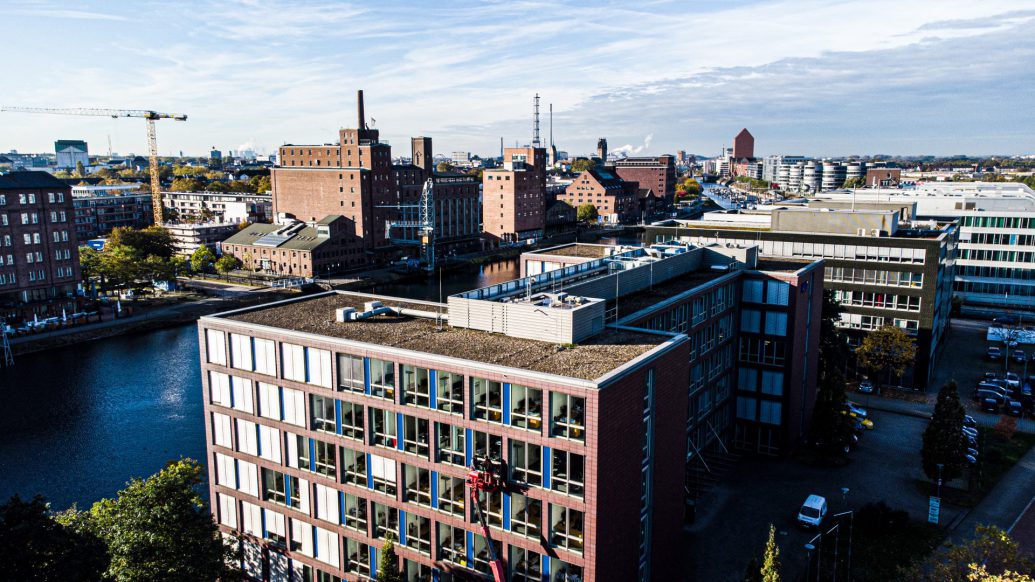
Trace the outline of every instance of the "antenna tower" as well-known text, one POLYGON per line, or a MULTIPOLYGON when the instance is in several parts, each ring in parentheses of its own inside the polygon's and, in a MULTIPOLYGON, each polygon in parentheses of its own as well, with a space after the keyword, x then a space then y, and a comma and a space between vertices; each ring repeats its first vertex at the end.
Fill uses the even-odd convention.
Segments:
POLYGON ((539 101, 541 100, 537 92, 534 98, 534 113, 533 134, 532 147, 540 147, 541 143, 540 136, 539 101))

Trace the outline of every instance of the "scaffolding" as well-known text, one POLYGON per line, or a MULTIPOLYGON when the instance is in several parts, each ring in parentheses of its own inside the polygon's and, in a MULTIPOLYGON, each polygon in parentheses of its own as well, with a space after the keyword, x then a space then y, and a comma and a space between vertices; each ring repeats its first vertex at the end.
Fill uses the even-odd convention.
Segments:
POLYGON ((2 359, 4 367, 10 367, 14 365, 14 359, 8 336, 8 328, 4 320, 0 319, 0 352, 2 352, 0 359, 2 359))
POLYGON ((399 213, 396 220, 388 220, 386 226, 386 236, 392 244, 414 245, 419 247, 422 268, 427 271, 433 271, 435 267, 435 250, 434 227, 435 222, 434 207, 434 181, 430 178, 425 181, 419 200, 416 204, 406 204, 390 205, 381 207, 395 209, 399 213))

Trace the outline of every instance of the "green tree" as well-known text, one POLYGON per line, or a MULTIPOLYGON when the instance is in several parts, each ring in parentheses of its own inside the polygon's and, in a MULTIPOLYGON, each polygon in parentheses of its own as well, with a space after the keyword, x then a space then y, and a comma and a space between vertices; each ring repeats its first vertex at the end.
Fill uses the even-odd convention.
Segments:
POLYGON ((169 262, 175 276, 179 276, 188 275, 190 272, 191 264, 189 259, 181 255, 177 255, 172 257, 169 262))
POLYGON ((439 173, 449 173, 454 170, 453 165, 446 161, 441 161, 436 166, 436 171, 439 173))
POLYGON ((776 545, 775 536, 775 527, 770 523, 768 538, 763 556, 763 562, 760 570, 761 574, 761 578, 763 582, 780 582, 781 578, 780 573, 781 564, 779 547, 776 545))
POLYGON ((216 260, 214 253, 206 246, 202 244, 191 256, 190 261, 192 269, 196 272, 203 272, 208 270, 216 260))
POLYGON ((136 251, 130 247, 123 245, 114 245, 109 242, 101 254, 99 273, 102 279, 102 289, 106 290, 124 288, 132 284, 141 275, 141 260, 136 251))
POLYGON ((855 352, 860 366, 876 374, 882 372, 887 376, 901 376, 909 365, 914 362, 916 354, 916 344, 912 337, 899 327, 891 325, 887 325, 867 334, 855 352))
POLYGON ((866 184, 865 178, 860 176, 847 179, 843 185, 844 188, 865 188, 866 184))
POLYGON ((51 514, 44 498, 37 496, 29 501, 24 501, 16 495, 0 506, 0 561, 3 571, 0 578, 11 580, 48 582, 52 581, 91 582, 100 580, 109 563, 109 557, 104 542, 90 532, 63 525, 51 514))
POLYGON ((208 168, 201 166, 175 166, 172 171, 172 175, 176 177, 183 177, 198 178, 205 177, 209 171, 208 168))
POLYGON ((395 551, 394 542, 394 535, 388 534, 384 543, 381 549, 376 581, 379 582, 404 582, 404 578, 402 573, 398 567, 398 557, 395 551))
POLYGON ((586 171, 596 166, 593 160, 582 158, 575 160, 572 164, 571 168, 572 172, 579 173, 586 171))
POLYGON ((231 254, 225 252, 215 263, 215 269, 220 274, 225 275, 237 269, 241 266, 241 261, 231 254))
POLYGON ((183 192, 190 192, 203 191, 205 187, 205 184, 196 178, 177 178, 172 181, 171 188, 172 191, 183 192))
POLYGON ((167 281, 175 277, 175 271, 171 261, 162 258, 152 254, 141 262, 141 275, 149 281, 167 281))
POLYGON ((849 353, 845 336, 835 324, 839 320, 842 309, 830 290, 824 290, 822 301, 820 327, 818 385, 811 427, 811 432, 814 442, 823 444, 826 451, 835 450, 844 451, 851 441, 853 424, 852 418, 845 414, 845 379, 843 374, 849 353))
POLYGON ((270 176, 253 176, 249 182, 250 185, 253 192, 261 194, 272 190, 270 176))
POLYGON ((86 176, 86 171, 84 165, 81 161, 77 161, 75 167, 75 172, 74 176, 82 178, 86 176))
POLYGON ((253 193, 253 189, 249 182, 242 181, 238 180, 234 180, 229 183, 229 191, 237 193, 253 193))
POLYGON ((940 389, 933 414, 923 435, 922 456, 922 464, 925 474, 933 481, 939 478, 938 464, 942 464, 941 477, 946 482, 961 475, 965 462, 965 449, 962 433, 965 410, 960 401, 955 381, 950 380, 940 389))
POLYGON ((142 258, 153 255, 165 259, 170 258, 174 252, 174 246, 172 237, 168 230, 160 226, 151 226, 141 229, 136 229, 129 227, 115 227, 109 236, 108 244, 116 246, 124 245, 130 248, 142 258))
POLYGON ((577 207, 577 220, 588 223, 596 221, 599 215, 596 206, 590 203, 585 203, 577 207))
POLYGON ((225 542, 197 490, 205 483, 205 471, 199 463, 191 459, 183 459, 169 464, 159 472, 145 479, 134 479, 113 499, 104 499, 95 503, 88 512, 69 512, 66 519, 96 533, 106 543, 111 559, 105 577, 113 582, 134 582, 144 580, 155 582, 191 580, 210 582, 239 579, 239 574, 232 566, 236 552, 230 542, 225 542))
POLYGON ((1029 556, 1020 551, 1017 543, 1003 530, 991 525, 977 525, 973 539, 958 545, 949 544, 945 549, 937 550, 926 559, 915 564, 901 574, 900 579, 921 582, 970 582, 974 581, 989 582, 996 580, 1017 581, 1031 581, 1031 573, 1035 571, 1035 561, 1029 556))
POLYGON ((205 186, 205 190, 211 192, 228 192, 232 189, 230 187, 227 183, 220 181, 210 181, 205 186))

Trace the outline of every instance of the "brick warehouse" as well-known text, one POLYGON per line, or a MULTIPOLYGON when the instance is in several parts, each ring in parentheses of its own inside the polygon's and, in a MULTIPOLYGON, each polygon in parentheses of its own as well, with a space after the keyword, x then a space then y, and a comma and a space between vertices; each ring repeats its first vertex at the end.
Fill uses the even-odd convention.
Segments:
POLYGON ((77 289, 81 279, 71 186, 43 172, 23 172, 0 175, 0 320, 11 324, 41 318, 61 316, 63 310, 68 314, 78 311, 77 289))
MULTIPOLYGON (((546 255, 560 266, 543 273, 543 259, 531 254, 522 259, 535 275, 450 297, 447 304, 334 292, 206 317, 199 324, 213 513, 223 530, 243 532, 246 571, 253 580, 360 580, 376 576, 379 549, 388 533, 396 537, 406 580, 456 580, 488 573, 486 546, 462 481, 474 458, 488 455, 503 459, 510 484, 507 491, 480 499, 509 580, 673 580, 687 469, 701 443, 687 444, 688 427, 705 426, 687 417, 693 395, 727 393, 698 418, 716 420, 713 409, 731 417, 735 344, 757 367, 776 372, 789 361, 802 362, 805 409, 811 406, 818 316, 807 319, 822 287, 822 263, 759 264, 752 249, 671 245, 629 249, 570 244, 546 255), (743 340, 736 321, 742 292, 761 315, 746 317, 751 336, 774 332, 769 343, 784 342, 780 361, 743 340), (687 385, 697 363, 709 370, 701 386, 687 385)), ((786 381, 761 380, 736 392, 742 419, 708 431, 729 440, 734 427, 778 426, 778 444, 797 440, 799 379, 791 374, 786 381), (754 398, 780 404, 763 408, 754 398)))

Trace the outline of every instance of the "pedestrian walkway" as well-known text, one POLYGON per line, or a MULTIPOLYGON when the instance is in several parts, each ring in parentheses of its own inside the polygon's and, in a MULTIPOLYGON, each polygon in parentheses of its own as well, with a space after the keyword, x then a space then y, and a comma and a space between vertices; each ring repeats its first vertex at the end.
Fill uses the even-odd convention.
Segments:
MULTIPOLYGON (((1000 480, 975 508, 970 511, 959 524, 949 538, 955 543, 971 538, 977 525, 984 524, 994 525, 1007 531, 1015 526, 1031 505, 1035 488, 1035 447, 1032 447, 1000 480)), ((1032 547, 1029 539, 1027 547, 1032 547)))
MULTIPOLYGON (((864 408, 925 418, 930 418, 934 408, 933 403, 896 400, 873 396, 867 399, 850 398, 864 408)), ((992 427, 998 423, 1002 416, 994 414, 976 411, 967 412, 973 417, 979 426, 992 427)), ((1035 420, 1028 418, 1017 419, 1017 432, 1035 433, 1035 420)))

